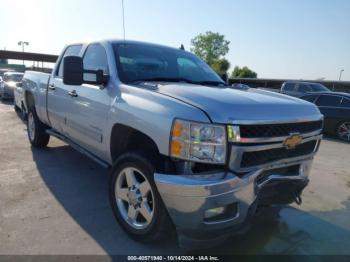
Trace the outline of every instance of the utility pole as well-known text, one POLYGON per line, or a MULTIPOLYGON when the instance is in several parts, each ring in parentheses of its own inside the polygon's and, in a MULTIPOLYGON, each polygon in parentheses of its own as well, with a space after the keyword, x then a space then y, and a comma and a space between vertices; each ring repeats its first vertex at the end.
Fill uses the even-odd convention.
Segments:
POLYGON ((125 32, 125 13, 124 4, 124 0, 121 0, 122 6, 122 13, 123 27, 123 34, 124 42, 126 37, 125 32))
POLYGON ((342 74, 344 71, 344 69, 342 69, 340 70, 339 81, 341 81, 342 74))
MULTIPOLYGON (((23 41, 19 41, 18 44, 20 46, 22 46, 22 52, 24 52, 24 48, 25 44, 27 47, 29 44, 29 42, 23 41)), ((23 66, 24 64, 24 59, 23 61, 23 66)))

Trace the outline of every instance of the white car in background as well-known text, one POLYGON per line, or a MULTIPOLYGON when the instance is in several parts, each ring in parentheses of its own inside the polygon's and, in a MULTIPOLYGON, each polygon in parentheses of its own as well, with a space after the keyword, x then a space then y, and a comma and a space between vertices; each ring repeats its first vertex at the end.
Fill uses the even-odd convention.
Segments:
POLYGON ((26 119, 27 115, 27 110, 24 103, 24 92, 22 86, 22 82, 18 82, 17 84, 16 82, 16 86, 14 89, 14 108, 16 112, 20 112, 22 117, 22 119, 26 119))
POLYGON ((0 93, 2 100, 9 99, 13 99, 14 97, 14 91, 17 85, 17 84, 21 82, 24 74, 19 72, 7 72, 3 74, 2 79, 3 80, 2 84, 0 88, 0 93))

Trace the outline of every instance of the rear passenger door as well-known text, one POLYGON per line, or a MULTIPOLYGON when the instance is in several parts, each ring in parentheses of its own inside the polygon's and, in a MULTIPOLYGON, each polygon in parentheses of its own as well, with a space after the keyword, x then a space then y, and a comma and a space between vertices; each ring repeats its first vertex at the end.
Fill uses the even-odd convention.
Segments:
POLYGON ((334 132, 338 124, 342 117, 340 105, 342 98, 341 96, 333 95, 320 95, 316 102, 316 104, 319 108, 321 112, 324 116, 324 128, 325 132, 331 133, 334 132))
POLYGON ((63 84, 63 58, 66 56, 78 56, 81 50, 82 45, 71 45, 66 48, 58 63, 58 65, 52 75, 48 88, 48 98, 47 105, 49 120, 52 127, 57 131, 63 134, 66 134, 67 110, 68 111, 71 105, 68 93, 72 86, 68 86, 63 84))
POLYGON ((316 95, 306 95, 300 98, 307 101, 309 102, 314 103, 315 103, 315 101, 318 96, 316 95))
MULTIPOLYGON (((83 83, 81 86, 73 86, 77 96, 69 97, 73 106, 68 113, 68 117, 67 128, 70 138, 77 143, 100 158, 105 159, 106 155, 105 146, 105 139, 106 135, 104 132, 106 129, 107 119, 110 107, 110 97, 109 92, 112 87, 108 84, 105 86, 101 86, 83 83)), ((84 69, 89 70, 103 69, 104 73, 109 75, 109 66, 105 49, 100 43, 95 43, 88 46, 83 56, 84 69)), ((91 80, 92 74, 84 74, 84 80, 91 80)))

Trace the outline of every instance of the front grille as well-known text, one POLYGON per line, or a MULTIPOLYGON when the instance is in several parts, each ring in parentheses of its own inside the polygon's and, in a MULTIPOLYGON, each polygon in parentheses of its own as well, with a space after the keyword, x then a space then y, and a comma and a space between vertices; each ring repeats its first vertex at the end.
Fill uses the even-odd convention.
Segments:
POLYGON ((306 122, 297 123, 277 124, 265 125, 267 124, 259 125, 240 125, 240 136, 243 138, 262 138, 279 137, 288 136, 292 133, 296 133, 297 132, 301 134, 308 133, 322 129, 322 120, 318 121, 306 122))
POLYGON ((270 162, 281 160, 287 158, 291 158, 310 154, 314 151, 316 146, 317 140, 312 141, 308 142, 299 145, 292 149, 287 149, 283 147, 281 148, 276 148, 259 151, 249 152, 244 152, 242 156, 241 167, 244 168, 261 165, 270 162))

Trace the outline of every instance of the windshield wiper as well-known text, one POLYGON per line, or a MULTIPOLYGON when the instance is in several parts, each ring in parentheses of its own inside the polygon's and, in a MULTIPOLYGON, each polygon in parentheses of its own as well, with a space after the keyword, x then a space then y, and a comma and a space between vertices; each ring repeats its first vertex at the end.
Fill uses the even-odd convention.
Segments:
POLYGON ((224 82, 218 81, 200 81, 196 82, 193 83, 197 84, 202 85, 206 85, 221 86, 226 86, 228 85, 224 82))
POLYGON ((130 81, 129 83, 136 84, 134 83, 147 82, 181 82, 199 85, 223 86, 227 86, 227 84, 223 82, 219 81, 209 81, 211 80, 203 81, 193 81, 189 79, 183 78, 173 78, 159 77, 156 77, 152 78, 143 78, 130 81))
POLYGON ((173 78, 159 77, 156 77, 152 78, 148 78, 136 79, 129 82, 130 83, 148 82, 182 82, 194 84, 196 84, 196 82, 190 80, 185 78, 173 78))

